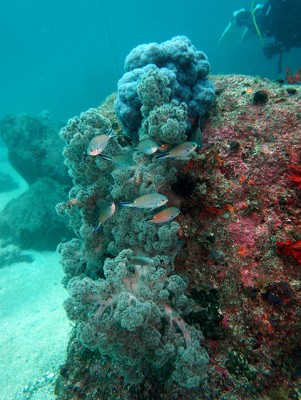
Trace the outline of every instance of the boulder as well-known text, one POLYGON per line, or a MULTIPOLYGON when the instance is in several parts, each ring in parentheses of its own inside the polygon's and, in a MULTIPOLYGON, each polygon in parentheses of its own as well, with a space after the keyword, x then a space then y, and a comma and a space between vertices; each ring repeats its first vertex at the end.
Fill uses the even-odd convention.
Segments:
POLYGON ((50 178, 43 178, 32 184, 22 195, 17 198, 10 201, 0 213, 0 236, 6 244, 12 243, 19 246, 21 249, 54 250, 59 242, 69 240, 75 235, 69 226, 67 220, 57 215, 55 209, 56 204, 64 199, 68 197, 68 188, 50 178))

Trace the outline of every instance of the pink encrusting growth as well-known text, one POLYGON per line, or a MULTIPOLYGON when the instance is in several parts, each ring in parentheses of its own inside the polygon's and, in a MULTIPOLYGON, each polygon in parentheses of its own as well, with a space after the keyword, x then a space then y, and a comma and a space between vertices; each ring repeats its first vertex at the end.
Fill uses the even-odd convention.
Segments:
POLYGON ((234 244, 241 246, 248 247, 252 247, 255 242, 256 234, 255 230, 258 225, 260 221, 259 216, 255 215, 251 215, 247 216, 240 216, 234 221, 229 224, 229 230, 232 234, 232 239, 234 244))
POLYGON ((189 250, 179 255, 176 263, 178 271, 188 274, 192 287, 198 288, 203 286, 216 288, 220 296, 220 310, 223 315, 221 325, 225 331, 225 341, 211 340, 209 353, 215 372, 213 380, 215 388, 220 387, 218 399, 226 393, 226 398, 252 398, 243 382, 251 376, 252 385, 259 397, 271 398, 269 392, 271 387, 284 388, 285 392, 293 387, 292 375, 297 367, 292 362, 295 352, 300 350, 298 321, 301 310, 301 296, 299 288, 301 253, 301 210, 300 206, 301 170, 301 104, 297 97, 287 92, 285 88, 267 81, 244 76, 224 76, 214 78, 218 95, 216 107, 202 130, 204 146, 201 151, 201 157, 183 166, 182 173, 194 176, 199 185, 189 200, 189 211, 179 217, 180 225, 179 236, 189 250), (253 105, 253 97, 256 91, 265 89, 269 99, 265 105, 253 105), (283 359, 290 360, 291 375, 281 367, 283 359), (235 360, 241 369, 236 373, 230 354, 236 354, 235 360))

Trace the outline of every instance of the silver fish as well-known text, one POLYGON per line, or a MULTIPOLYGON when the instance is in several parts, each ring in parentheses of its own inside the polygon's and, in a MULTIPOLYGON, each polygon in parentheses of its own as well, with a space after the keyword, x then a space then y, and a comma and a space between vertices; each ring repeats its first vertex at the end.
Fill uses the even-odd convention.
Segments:
POLYGON ((96 156, 100 154, 104 150, 108 143, 111 138, 116 136, 113 132, 112 128, 108 134, 99 135, 94 137, 93 137, 91 141, 89 143, 86 150, 87 155, 94 156, 96 156))
POLYGON ((174 147, 170 150, 169 150, 165 153, 155 157, 158 159, 167 159, 165 158, 174 159, 178 159, 187 160, 196 149, 199 145, 195 142, 184 142, 174 147))
POLYGON ((116 207, 114 202, 110 203, 104 203, 100 206, 99 210, 98 225, 94 227, 93 232, 98 232, 100 229, 102 224, 114 214, 116 207))
POLYGON ((158 144, 155 142, 149 139, 145 139, 141 141, 138 144, 137 150, 142 153, 148 155, 154 154, 157 150, 158 148, 158 144))
POLYGON ((130 261, 131 263, 135 265, 148 266, 153 265, 154 262, 152 258, 151 257, 143 256, 133 256, 130 261))
POLYGON ((155 193, 151 193, 153 194, 146 194, 141 196, 137 198, 132 202, 121 202, 120 205, 129 207, 140 208, 147 208, 154 209, 158 207, 160 207, 167 203, 168 200, 167 197, 161 194, 155 193))
POLYGON ((110 161, 117 167, 121 169, 133 168, 136 164, 136 163, 133 159, 133 158, 127 155, 121 155, 121 154, 113 156, 112 157, 101 154, 101 158, 106 159, 104 160, 110 161))

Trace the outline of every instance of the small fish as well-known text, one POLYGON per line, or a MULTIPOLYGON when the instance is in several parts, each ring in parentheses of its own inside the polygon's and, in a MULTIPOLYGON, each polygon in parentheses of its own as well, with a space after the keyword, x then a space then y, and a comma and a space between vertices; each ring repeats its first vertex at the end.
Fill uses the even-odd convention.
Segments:
POLYGON ((104 203, 100 206, 99 210, 98 225, 93 228, 93 232, 97 232, 101 229, 101 225, 114 214, 115 210, 116 207, 114 202, 110 203, 104 203))
POLYGON ((192 137, 193 141, 197 143, 200 148, 201 148, 203 144, 202 139, 202 132, 200 127, 198 127, 195 132, 193 136, 192 137))
POLYGON ((101 153, 101 157, 106 160, 109 161, 111 161, 116 166, 121 169, 125 169, 134 167, 136 164, 132 157, 125 155, 121 155, 121 154, 110 157, 111 156, 102 155, 101 153))
POLYGON ((154 260, 150 257, 144 256, 133 256, 130 261, 131 261, 132 264, 137 265, 144 266, 148 266, 153 265, 154 260))
POLYGON ((176 146, 162 155, 156 156, 157 159, 163 159, 167 158, 172 159, 180 159, 184 160, 189 158, 192 153, 198 146, 199 145, 195 142, 185 142, 176 146))
POLYGON ((148 155, 154 154, 157 150, 158 148, 158 144, 155 142, 149 139, 145 139, 141 141, 138 144, 137 150, 142 153, 148 155))
POLYGON ((108 134, 99 135, 94 137, 89 143, 87 147, 86 154, 92 156, 96 156, 100 154, 104 150, 108 143, 111 138, 116 136, 113 132, 112 128, 108 134))
POLYGON ((174 146, 168 143, 161 143, 158 148, 159 151, 163 153, 164 152, 168 151, 169 149, 173 147, 174 146))
POLYGON ((179 215, 180 211, 178 208, 174 207, 170 207, 161 211, 156 214, 151 218, 146 219, 147 222, 158 223, 162 223, 170 221, 179 215))
POLYGON ((152 193, 154 194, 146 194, 141 196, 137 198, 132 202, 121 202, 120 205, 129 207, 140 208, 147 208, 154 209, 158 207, 160 207, 167 203, 168 200, 166 196, 156 193, 152 193))

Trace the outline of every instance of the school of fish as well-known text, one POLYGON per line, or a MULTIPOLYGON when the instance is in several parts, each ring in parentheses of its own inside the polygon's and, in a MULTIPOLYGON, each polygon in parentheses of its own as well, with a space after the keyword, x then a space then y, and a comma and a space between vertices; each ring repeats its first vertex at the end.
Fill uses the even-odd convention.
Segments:
MULTIPOLYGON (((145 155, 153 155, 159 151, 161 153, 154 158, 161 160, 167 159, 176 160, 188 160, 196 150, 199 145, 195 142, 185 142, 174 146, 158 143, 149 139, 144 139, 139 142, 137 146, 137 151, 145 155)), ((120 154, 109 156, 102 153, 109 143, 111 139, 117 137, 111 128, 108 133, 93 137, 89 143, 86 150, 86 155, 94 157, 99 156, 103 159, 113 164, 115 168, 124 169, 136 167, 136 162, 131 156, 120 154)), ((151 193, 140 196, 129 202, 120 202, 120 205, 125 207, 154 210, 165 205, 168 201, 167 197, 159 193, 151 193)), ((180 214, 180 210, 175 207, 167 207, 149 218, 145 219, 145 222, 159 224, 171 221, 180 214)), ((94 232, 99 232, 103 223, 113 215, 116 209, 115 202, 101 204, 99 208, 98 224, 93 229, 94 232)))

